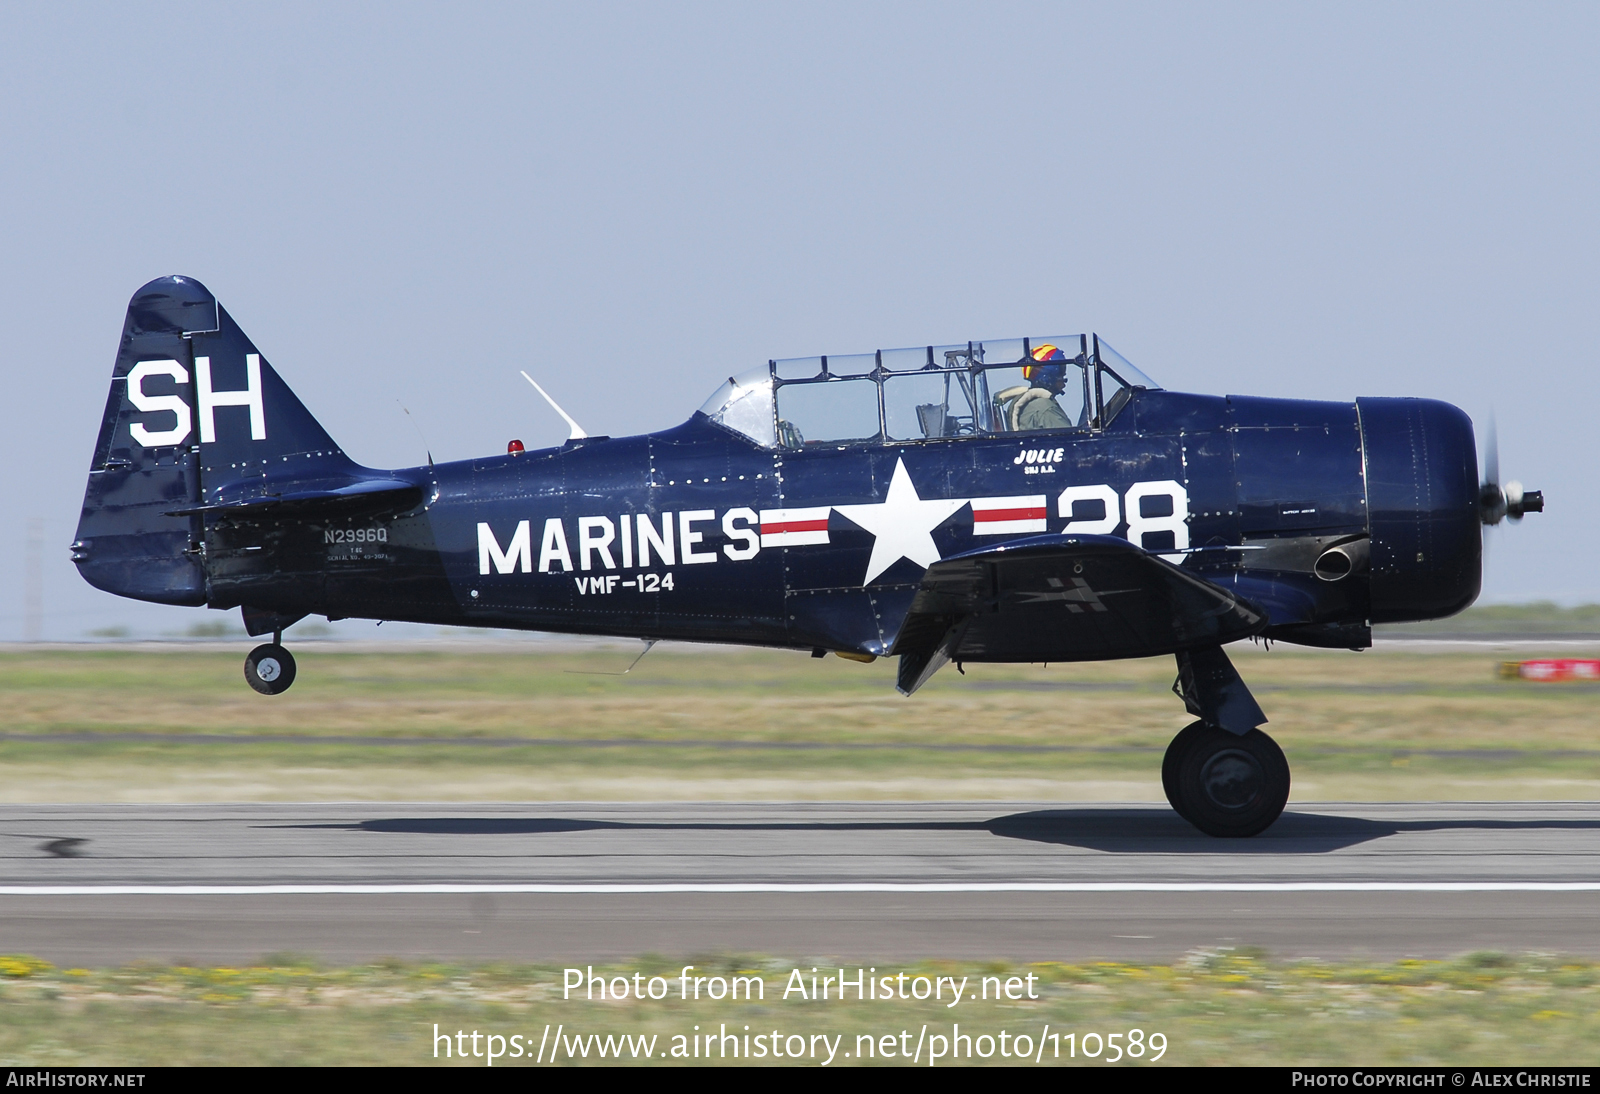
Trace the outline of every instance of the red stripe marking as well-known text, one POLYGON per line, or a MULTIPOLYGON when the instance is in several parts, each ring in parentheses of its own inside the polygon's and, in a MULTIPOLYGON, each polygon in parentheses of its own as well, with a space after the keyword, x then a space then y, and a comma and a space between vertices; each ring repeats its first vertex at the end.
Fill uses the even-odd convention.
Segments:
POLYGON ((828 531, 828 522, 827 518, 813 520, 791 521, 776 523, 761 523, 761 535, 769 535, 785 533, 815 531, 828 531))
POLYGON ((1047 512, 1046 507, 1035 507, 1031 508, 995 509, 974 509, 974 517, 976 522, 992 522, 1001 521, 1046 519, 1047 512))

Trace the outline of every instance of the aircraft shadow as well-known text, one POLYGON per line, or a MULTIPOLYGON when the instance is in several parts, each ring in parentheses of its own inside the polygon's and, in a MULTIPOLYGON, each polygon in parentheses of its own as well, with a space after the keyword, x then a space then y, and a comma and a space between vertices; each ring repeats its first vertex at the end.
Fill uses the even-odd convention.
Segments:
POLYGON ((546 835, 590 831, 787 832, 987 832, 995 836, 1126 854, 1320 854, 1406 832, 1477 830, 1600 829, 1600 820, 1447 820, 1387 821, 1303 812, 1287 812, 1267 831, 1252 839, 1226 840, 1204 835, 1169 809, 1154 806, 1118 809, 1053 809, 1011 814, 984 821, 634 822, 552 817, 504 818, 392 818, 345 824, 289 825, 271 827, 330 829, 367 832, 470 836, 497 835, 546 835))

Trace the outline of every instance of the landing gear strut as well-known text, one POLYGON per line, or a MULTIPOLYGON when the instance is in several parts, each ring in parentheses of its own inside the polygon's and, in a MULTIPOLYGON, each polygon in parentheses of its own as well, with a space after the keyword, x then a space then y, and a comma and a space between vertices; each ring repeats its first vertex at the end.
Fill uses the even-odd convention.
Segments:
POLYGON ((1273 739, 1257 728, 1241 735, 1196 721, 1182 731, 1171 741, 1163 763, 1163 786, 1174 810, 1206 834, 1217 837, 1250 837, 1264 830, 1280 816, 1290 791, 1290 770, 1282 751, 1273 739))
POLYGON ((281 632, 275 632, 273 642, 255 647, 247 656, 244 663, 244 675, 250 687, 259 693, 267 695, 281 694, 291 686, 295 679, 296 667, 294 658, 281 644, 281 632))
POLYGON ((1272 824, 1283 811, 1290 789, 1290 773, 1285 757, 1274 740, 1257 728, 1268 720, 1219 645, 1178 651, 1178 678, 1173 687, 1191 713, 1201 719, 1182 730, 1170 744, 1163 761, 1162 778, 1165 794, 1175 811, 1206 834, 1217 837, 1246 837, 1256 835, 1272 824))

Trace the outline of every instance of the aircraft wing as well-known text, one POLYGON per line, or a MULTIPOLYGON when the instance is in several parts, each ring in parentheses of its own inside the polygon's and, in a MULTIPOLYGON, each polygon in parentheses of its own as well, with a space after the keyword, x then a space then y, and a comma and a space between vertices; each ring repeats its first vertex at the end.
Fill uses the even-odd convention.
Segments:
POLYGON ((928 567, 891 651, 901 657, 897 687, 909 696, 948 661, 982 656, 989 661, 1039 662, 1144 656, 1219 645, 1262 632, 1269 624, 1267 613, 1246 600, 1118 537, 1094 535, 1045 535, 951 556, 928 567))

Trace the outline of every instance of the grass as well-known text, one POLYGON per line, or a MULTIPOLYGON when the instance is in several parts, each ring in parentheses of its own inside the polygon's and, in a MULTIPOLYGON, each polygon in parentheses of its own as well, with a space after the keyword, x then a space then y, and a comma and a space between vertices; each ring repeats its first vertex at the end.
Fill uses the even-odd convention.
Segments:
POLYGON ((1474 606, 1454 617, 1415 624, 1387 625, 1379 628, 1379 634, 1421 635, 1436 634, 1509 636, 1518 635, 1600 634, 1600 605, 1590 604, 1563 608, 1548 600, 1524 604, 1474 606))
POLYGON ((1600 1061, 1600 965, 1590 961, 1483 953, 1443 962, 1409 960, 1379 965, 1273 961, 1256 952, 1199 952, 1174 965, 957 963, 877 966, 879 976, 905 973, 908 992, 919 976, 965 978, 971 994, 990 976, 994 994, 1012 976, 1019 996, 1032 975, 1036 999, 967 999, 952 1009, 943 1001, 781 998, 795 968, 805 981, 837 972, 819 960, 734 956, 668 961, 658 956, 593 970, 597 976, 661 975, 669 997, 660 1001, 563 999, 563 969, 547 966, 405 964, 329 968, 283 954, 245 968, 138 966, 98 970, 58 969, 26 956, 0 957, 0 1065, 120 1067, 184 1064, 482 1064, 484 1059, 435 1056, 434 1031, 520 1035, 527 1054, 497 1061, 502 1066, 528 1065, 546 1027, 573 1035, 656 1035, 654 1063, 670 1063, 674 1036, 731 1030, 835 1038, 837 1067, 857 1063, 857 1036, 940 1035, 1026 1034, 1037 1042, 1046 1025, 1060 1037, 1062 1062, 1104 1067, 1109 1049, 1096 1060, 1082 1057, 1083 1035, 1141 1030, 1147 1045, 1158 1032, 1168 1045, 1159 1064, 1423 1065, 1550 1064, 1593 1066, 1600 1061), (678 998, 680 968, 689 962, 698 976, 761 976, 766 994, 760 1002, 678 998), (1069 1059, 1067 1033, 1079 1054, 1069 1059))
MULTIPOLYGON (((657 651, 627 676, 581 675, 625 666, 631 652, 343 651, 327 646, 302 649, 299 680, 289 693, 268 699, 245 688, 236 652, 84 650, 0 653, 0 801, 842 799, 1160 800, 1158 769, 1164 744, 1190 719, 1170 692, 1171 658, 1077 665, 969 666, 966 677, 948 668, 911 700, 894 694, 892 662, 863 665, 768 650, 657 651)), ((1244 647, 1234 655, 1293 764, 1296 800, 1585 799, 1600 793, 1600 742, 1593 712, 1596 688, 1498 679, 1490 652, 1312 652, 1244 647)))

